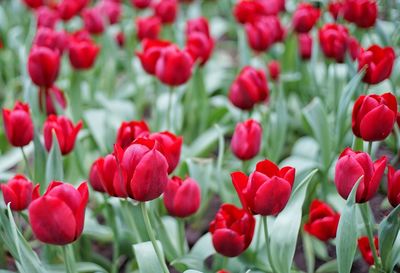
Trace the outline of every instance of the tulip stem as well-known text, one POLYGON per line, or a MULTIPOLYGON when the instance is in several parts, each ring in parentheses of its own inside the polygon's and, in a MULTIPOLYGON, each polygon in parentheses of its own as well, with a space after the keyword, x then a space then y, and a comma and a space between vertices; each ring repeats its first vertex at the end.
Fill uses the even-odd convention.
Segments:
POLYGON ((369 141, 368 144, 367 151, 368 153, 371 157, 373 160, 372 153, 372 141, 369 141))
POLYGON ((133 218, 132 219, 132 215, 130 212, 129 202, 130 201, 121 199, 121 206, 125 207, 124 208, 124 213, 127 219, 129 224, 133 231, 134 236, 137 242, 141 242, 143 241, 140 235, 139 229, 138 228, 133 218))
POLYGON ((140 204, 147 232, 150 238, 152 244, 157 256, 161 266, 164 273, 169 273, 169 271, 162 253, 156 240, 154 232, 151 225, 147 209, 146 204, 145 202, 140 202, 140 204))
POLYGON ((117 237, 118 232, 115 221, 112 207, 108 202, 108 196, 104 194, 104 201, 106 212, 106 219, 112 230, 114 238, 113 243, 113 249, 112 260, 111 273, 117 273, 118 271, 118 266, 119 248, 119 244, 118 235, 117 237))
POLYGON ((69 245, 65 245, 61 248, 63 249, 64 261, 67 273, 76 273, 76 264, 73 249, 71 244, 67 244, 69 245))
POLYGON ((169 89, 168 100, 167 117, 167 130, 173 131, 173 127, 171 114, 172 110, 172 103, 173 91, 173 87, 170 87, 169 89))
POLYGON ((279 272, 275 269, 273 262, 270 250, 270 245, 269 236, 267 220, 267 216, 262 216, 261 218, 263 223, 265 236, 265 241, 267 252, 267 253, 269 264, 273 272, 275 273, 279 272))
POLYGON ((178 224, 178 228, 179 244, 180 250, 182 257, 185 253, 185 244, 186 240, 185 229, 185 223, 184 219, 177 219, 178 224))
POLYGON ((370 248, 372 252, 375 266, 379 269, 382 268, 381 262, 376 249, 374 242, 373 231, 371 225, 369 209, 368 203, 362 203, 364 204, 360 204, 360 209, 361 213, 364 223, 369 241, 370 248))
POLYGON ((31 170, 29 166, 29 162, 27 157, 26 155, 23 147, 20 147, 26 167, 26 169, 28 173, 30 179, 34 179, 33 175, 32 174, 31 170))

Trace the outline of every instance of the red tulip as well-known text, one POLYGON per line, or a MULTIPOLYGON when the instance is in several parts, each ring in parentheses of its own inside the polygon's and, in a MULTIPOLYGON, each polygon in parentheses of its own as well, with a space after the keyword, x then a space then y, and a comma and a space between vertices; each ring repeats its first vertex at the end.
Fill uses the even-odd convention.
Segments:
POLYGON ((99 34, 103 33, 105 29, 105 25, 103 19, 103 18, 98 8, 88 8, 84 10, 83 9, 82 16, 83 20, 85 29, 90 33, 93 34, 99 34))
POLYGON ((350 56, 353 59, 351 60, 356 60, 362 49, 358 41, 355 37, 351 36, 350 36, 348 40, 348 45, 350 56))
POLYGON ((36 10, 37 26, 38 30, 41 27, 45 27, 53 29, 60 18, 57 12, 54 10, 48 7, 44 6, 41 7, 36 10))
POLYGON ((331 0, 328 4, 328 10, 330 14, 331 14, 335 21, 336 20, 340 17, 338 16, 342 16, 343 12, 343 1, 341 0, 331 0))
POLYGON ((105 192, 102 182, 101 178, 101 174, 99 173, 98 166, 98 161, 102 159, 100 158, 93 162, 93 163, 90 169, 89 176, 89 182, 92 187, 95 191, 101 192, 105 192))
POLYGON ((248 177, 243 172, 235 172, 231 174, 233 184, 237 192, 243 207, 250 212, 254 214, 259 214, 264 216, 271 215, 275 215, 282 211, 286 205, 290 197, 295 176, 295 169, 291 167, 284 167, 281 169, 272 162, 268 160, 265 160, 257 163, 255 171, 248 177))
POLYGON ((71 120, 64 116, 60 116, 50 115, 45 122, 43 127, 44 141, 47 151, 51 150, 53 140, 53 136, 52 132, 54 131, 62 154, 65 155, 69 153, 73 150, 75 143, 76 138, 82 126, 82 122, 80 121, 74 126, 71 120))
POLYGON ((366 66, 366 73, 363 79, 363 81, 369 84, 377 84, 390 77, 396 56, 394 51, 392 47, 388 47, 382 48, 377 45, 373 45, 367 49, 360 52, 358 56, 358 70, 360 70, 366 66))
POLYGON ((229 271, 225 270, 221 270, 217 271, 217 273, 231 273, 229 271))
POLYGON ((161 54, 156 63, 156 75, 159 80, 163 83, 170 86, 178 86, 183 84, 187 82, 190 78, 192 74, 193 60, 191 56, 188 52, 179 49, 173 45, 168 47, 167 47, 161 51, 161 54))
POLYGON ((313 27, 316 23, 320 16, 320 10, 309 3, 300 3, 297 8, 293 15, 292 23, 293 25, 294 31, 298 33, 308 33, 313 27))
POLYGON ((6 205, 10 203, 11 210, 16 211, 21 211, 26 209, 29 205, 31 203, 33 187, 33 183, 26 178, 25 176, 21 175, 16 175, 10 179, 6 184, 0 184, 0 188, 3 193, 3 198, 6 205))
POLYGON ((265 74, 262 70, 258 70, 249 66, 247 66, 242 69, 240 73, 231 85, 229 93, 229 100, 237 107, 243 110, 249 110, 253 108, 255 104, 268 101, 269 97, 269 91, 267 81, 265 74))
POLYGON ((335 212, 329 205, 319 200, 316 199, 312 201, 310 209, 309 218, 307 222, 304 226, 304 230, 317 238, 322 241, 327 241, 327 240, 335 238, 339 221, 340 214, 335 212))
POLYGON ((78 239, 82 232, 84 225, 85 211, 89 196, 87 182, 82 183, 76 190, 72 185, 65 183, 54 181, 50 183, 47 190, 43 196, 39 196, 39 185, 35 186, 33 200, 29 208, 29 218, 32 230, 37 239, 45 243, 57 245, 65 245, 73 242, 78 239))
POLYGON ((156 68, 156 64, 161 55, 161 52, 167 47, 171 45, 171 42, 167 41, 157 40, 150 40, 146 39, 142 41, 143 52, 138 52, 136 53, 140 60, 143 68, 145 71, 151 75, 155 75, 156 68))
POLYGON ((378 141, 383 140, 392 132, 397 116, 397 101, 395 96, 391 93, 386 93, 382 95, 371 94, 367 96, 363 95, 358 98, 353 107, 352 120, 352 126, 353 132, 356 136, 361 138, 366 141, 378 141))
MULTIPOLYGON (((362 237, 361 236, 358 240, 358 247, 361 254, 363 258, 370 266, 373 265, 374 265, 374 259, 371 248, 369 242, 369 238, 366 236, 362 237)), ((374 236, 374 244, 377 251, 378 251, 379 247, 379 243, 378 238, 377 236, 374 236)))
POLYGON ((59 52, 50 49, 46 47, 38 47, 34 46, 31 50, 28 59, 28 71, 30 76, 32 80, 37 86, 44 87, 51 87, 57 78, 59 72, 60 64, 60 57, 59 52))
POLYGON ((94 64, 97 56, 101 48, 92 41, 88 39, 82 39, 74 36, 70 38, 69 47, 69 59, 71 64, 75 69, 80 70, 86 70, 91 68, 94 64))
POLYGON ((161 30, 161 21, 158 17, 152 16, 148 17, 140 17, 136 19, 137 38, 140 40, 147 39, 157 39, 161 30))
POLYGON ((267 64, 267 66, 269 73, 270 78, 275 81, 279 80, 280 72, 280 63, 274 59, 267 64))
POLYGON ((389 165, 388 168, 388 193, 387 193, 390 204, 394 207, 396 207, 399 203, 400 205, 400 170, 396 171, 393 167, 389 165))
POLYGON ((238 256, 247 249, 251 242, 253 237, 255 226, 255 218, 249 213, 230 204, 223 204, 217 213, 214 220, 210 224, 209 230, 212 235, 212 240, 215 250, 223 256, 232 257, 238 256))
POLYGON ((97 4, 96 7, 99 12, 105 17, 110 25, 115 24, 120 20, 121 15, 122 11, 121 9, 121 5, 119 2, 110 0, 103 0, 97 4))
POLYGON ((128 197, 125 180, 126 179, 126 175, 122 170, 121 166, 117 163, 117 159, 114 154, 110 154, 102 158, 103 157, 98 158, 95 162, 102 187, 107 193, 111 196, 123 198, 127 198, 128 197))
POLYGON ((128 147, 133 141, 140 137, 143 137, 148 135, 150 131, 149 127, 145 121, 131 121, 129 122, 122 122, 118 131, 117 135, 116 142, 120 147, 124 149, 128 147))
POLYGON ((79 12, 83 10, 88 3, 88 0, 61 0, 56 7, 61 19, 67 21, 74 17, 74 16, 78 15, 79 12))
POLYGON ((14 106, 13 110, 7 109, 3 109, 2 113, 5 131, 6 136, 11 145, 18 147, 22 147, 27 145, 33 140, 34 136, 34 127, 32 119, 30 114, 30 110, 29 105, 21 102, 17 101, 14 106))
POLYGON ((270 18, 266 17, 261 17, 245 24, 245 29, 248 43, 250 47, 254 50, 259 52, 268 50, 272 45, 273 43, 277 41, 277 34, 275 26, 270 18))
POLYGON ((247 23, 251 21, 255 18, 264 15, 262 12, 263 10, 261 3, 259 1, 255 1, 241 0, 242 1, 237 1, 237 2, 234 8, 233 12, 236 19, 239 23, 243 24, 247 23))
POLYGON ((207 19, 203 17, 198 17, 200 18, 191 19, 186 22, 186 36, 189 36, 194 33, 201 33, 207 36, 207 38, 210 38, 211 40, 211 36, 209 28, 209 24, 207 19))
POLYGON ((344 19, 350 22, 355 23, 358 27, 363 28, 367 28, 371 27, 375 25, 378 14, 378 8, 376 0, 345 0, 343 4, 343 13, 344 19))
POLYGON ((62 55, 62 54, 67 46, 68 42, 68 37, 66 33, 64 32, 57 32, 50 28, 42 27, 37 30, 37 32, 33 41, 33 45, 36 46, 42 47, 46 47, 62 55))
POLYGON ((168 172, 169 174, 173 172, 178 164, 180 159, 181 151, 183 140, 182 136, 177 136, 167 131, 166 132, 154 133, 149 136, 149 138, 156 141, 155 147, 158 151, 162 153, 167 160, 168 164, 168 172))
POLYGON ((140 9, 144 9, 150 6, 150 5, 152 1, 153 0, 131 0, 132 5, 136 8, 140 9))
POLYGON ((172 179, 170 179, 167 185, 163 196, 164 198, 164 204, 169 214, 176 217, 184 218, 192 215, 196 213, 200 206, 201 195, 201 191, 199 186, 195 180, 191 178, 187 178, 183 180, 175 175, 172 179))
POLYGON ((368 154, 364 152, 356 152, 349 148, 346 148, 341 154, 336 164, 334 181, 338 192, 344 199, 347 199, 352 189, 361 176, 363 176, 357 189, 356 196, 356 203, 363 203, 369 201, 375 194, 379 187, 380 182, 383 176, 387 161, 386 157, 382 157, 374 162, 373 162, 368 154))
POLYGON ((339 63, 343 63, 347 49, 347 45, 349 36, 347 28, 345 26, 333 23, 328 23, 323 26, 319 31, 319 39, 321 48, 326 57, 334 59, 339 63))
POLYGON ((54 85, 53 86, 49 88, 44 90, 45 91, 40 90, 39 95, 39 107, 42 112, 46 112, 47 115, 56 115, 57 113, 57 109, 61 109, 65 110, 67 105, 67 102, 65 97, 64 92, 54 85), (43 94, 45 97, 45 106, 42 98, 43 94))
POLYGON ((22 1, 26 4, 25 5, 29 7, 29 8, 36 9, 44 5, 44 0, 24 0, 22 1))
POLYGON ((154 12, 156 16, 160 18, 163 24, 169 24, 173 23, 176 19, 178 11, 179 5, 177 0, 159 0, 154 6, 154 12))
POLYGON ((207 62, 211 55, 214 47, 214 41, 213 39, 208 37, 203 33, 199 32, 195 32, 195 33, 190 34, 187 39, 186 46, 186 50, 191 56, 194 61, 199 60, 200 64, 201 65, 203 65, 207 62))
POLYGON ((299 34, 298 37, 298 48, 300 57, 304 60, 308 60, 311 58, 312 54, 312 50, 313 40, 311 35, 306 33, 304 34, 299 34))
POLYGON ((261 144, 262 134, 262 128, 260 123, 252 119, 249 119, 242 123, 238 123, 235 128, 235 130, 231 142, 231 149, 235 156, 242 160, 248 160, 254 158, 259 152, 261 144))
POLYGON ((121 30, 120 33, 119 31, 115 37, 115 39, 117 43, 119 46, 120 47, 122 48, 125 44, 125 35, 121 30))

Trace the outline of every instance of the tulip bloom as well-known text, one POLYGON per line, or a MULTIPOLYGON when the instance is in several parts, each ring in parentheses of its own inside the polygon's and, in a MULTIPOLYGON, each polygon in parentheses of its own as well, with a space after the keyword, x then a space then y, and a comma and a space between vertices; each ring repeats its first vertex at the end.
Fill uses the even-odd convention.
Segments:
POLYGON ((316 23, 320 16, 320 10, 309 3, 300 3, 297 8, 293 15, 292 23, 293 25, 294 31, 298 33, 308 33, 316 23))
POLYGON ((244 209, 240 209, 231 204, 222 204, 214 219, 210 224, 209 230, 212 236, 212 240, 215 250, 223 256, 232 257, 238 256, 247 249, 251 242, 253 237, 255 226, 255 218, 244 209))
POLYGON ((233 13, 236 19, 239 23, 244 24, 252 21, 257 18, 268 16, 277 16, 279 12, 285 10, 285 0, 271 0, 267 1, 261 0, 238 0, 234 8, 233 13))
POLYGON ((43 90, 39 90, 39 107, 42 112, 46 112, 47 115, 56 115, 57 113, 57 109, 61 109, 65 110, 67 105, 67 102, 65 97, 64 92, 54 85, 53 86, 47 89, 43 90), (41 96, 45 96, 45 106, 42 99, 43 97, 41 96))
POLYGON ((242 160, 248 160, 254 158, 259 152, 261 144, 262 136, 262 128, 260 123, 252 119, 250 119, 242 123, 237 123, 231 142, 231 149, 235 156, 242 160))
POLYGON ((110 25, 115 24, 120 20, 121 15, 122 11, 121 9, 121 5, 118 1, 102 0, 96 7, 99 12, 105 17, 110 25))
POLYGON ((120 127, 117 133, 116 143, 124 149, 128 147, 133 141, 140 137, 143 137, 148 135, 150 131, 149 127, 145 121, 132 121, 128 122, 122 122, 120 127))
POLYGON ((356 60, 362 49, 358 41, 355 37, 351 36, 350 36, 348 40, 348 47, 350 55, 350 57, 353 59, 351 60, 356 60))
POLYGON ((267 65, 268 70, 270 78, 275 81, 279 80, 280 72, 280 63, 278 61, 274 60, 271 60, 267 65))
POLYGON ((85 211, 89 196, 87 182, 82 183, 76 190, 72 185, 65 183, 54 181, 50 183, 50 185, 42 197, 39 193, 39 184, 34 188, 33 200, 29 208, 29 218, 32 230, 37 239, 44 243, 59 245, 65 245, 73 242, 78 239, 82 232, 84 225, 85 211))
MULTIPOLYGON (((367 236, 363 236, 358 239, 358 247, 361 254, 366 263, 371 266, 374 265, 374 259, 371 248, 369 243, 369 239, 367 236)), ((379 246, 378 236, 374 236, 374 244, 377 251, 378 253, 379 246)))
POLYGON ((22 147, 27 145, 33 140, 34 134, 34 127, 32 119, 30 114, 30 110, 29 105, 21 102, 17 101, 13 109, 4 109, 2 110, 5 133, 7 138, 11 145, 18 147, 22 147))
POLYGON ((388 47, 382 48, 377 45, 373 45, 367 49, 360 52, 358 56, 358 69, 359 71, 365 67, 366 67, 366 72, 363 79, 364 82, 370 84, 377 84, 390 77, 394 63, 395 57, 395 53, 392 47, 388 47))
POLYGON ((263 216, 276 215, 284 209, 290 197, 295 177, 295 169, 291 167, 284 167, 281 169, 275 164, 269 160, 265 160, 257 163, 255 171, 248 177, 243 172, 235 172, 231 174, 233 184, 237 192, 241 202, 244 208, 253 214, 259 214, 263 216))
POLYGON ((41 87, 49 87, 53 85, 58 76, 60 65, 60 57, 59 52, 50 49, 46 47, 42 47, 34 46, 31 50, 28 59, 28 71, 31 78, 34 84, 41 87))
POLYGON ((131 0, 131 4, 136 8, 140 9, 144 9, 150 6, 150 5, 152 1, 153 0, 131 0))
POLYGON ((363 28, 369 28, 375 25, 378 14, 378 8, 376 0, 345 0, 343 3, 343 15, 344 19, 350 22, 355 23, 358 27, 363 28))
POLYGON ((151 75, 155 75, 156 71, 156 66, 157 62, 161 55, 162 51, 166 48, 171 45, 171 42, 167 41, 157 40, 150 40, 146 39, 142 41, 143 52, 137 52, 136 54, 139 58, 141 62, 143 68, 147 73, 151 75))
POLYGON ((343 11, 343 2, 340 0, 331 0, 328 4, 328 10, 330 14, 331 14, 334 20, 336 20, 342 15, 343 11))
POLYGON ((69 44, 69 59, 71 64, 75 69, 80 70, 86 70, 91 68, 94 64, 97 56, 101 48, 94 43, 94 42, 89 39, 85 39, 74 36, 75 37, 71 37, 69 44))
POLYGON ((25 5, 29 7, 29 8, 36 9, 44 5, 44 0, 24 0, 22 1, 26 4, 25 5))
POLYGON ((33 183, 26 178, 25 176, 21 175, 16 175, 5 184, 0 184, 0 188, 3 193, 3 198, 6 205, 10 203, 11 210, 16 211, 21 211, 26 209, 29 205, 31 203, 33 187, 33 183))
POLYGON ((202 33, 208 37, 206 38, 211 38, 211 36, 209 28, 209 24, 207 19, 203 17, 198 17, 200 18, 191 19, 186 22, 186 36, 189 36, 194 33, 202 33))
POLYGON ((268 50, 276 40, 276 35, 274 26, 268 18, 264 17, 260 17, 249 22, 245 24, 245 29, 248 43, 251 48, 255 51, 260 52, 268 50))
POLYGON ((46 47, 54 51, 59 53, 61 56, 68 44, 68 37, 66 33, 64 32, 57 32, 50 28, 44 27, 42 27, 38 29, 33 42, 33 45, 41 47, 46 47))
POLYGON ((374 196, 378 189, 386 167, 387 160, 384 156, 374 162, 373 162, 368 154, 364 152, 355 152, 350 148, 346 148, 340 155, 335 168, 335 183, 338 193, 345 199, 347 199, 352 189, 361 176, 363 176, 357 189, 356 196, 356 203, 363 203, 369 201, 374 196))
POLYGON ((173 45, 168 47, 167 47, 161 51, 161 54, 156 63, 155 73, 158 79, 163 83, 170 86, 178 86, 183 84, 187 82, 190 78, 192 74, 193 60, 191 56, 188 52, 179 49, 173 45))
POLYGON ((214 47, 214 40, 211 38, 207 37, 204 33, 196 32, 191 34, 190 34, 187 39, 186 46, 186 50, 191 56, 194 61, 199 60, 200 64, 201 65, 203 65, 207 62, 211 55, 214 47))
POLYGON ((149 138, 156 141, 155 144, 155 148, 164 155, 168 163, 168 175, 174 171, 180 160, 181 151, 183 140, 182 136, 177 136, 167 131, 166 132, 156 133, 150 134, 149 138))
POLYGON ((56 7, 58 12, 60 16, 64 21, 68 21, 69 20, 75 16, 78 15, 79 12, 83 10, 88 3, 88 0, 61 0, 56 7))
POLYGON ((308 34, 299 34, 298 37, 298 48, 299 54, 302 60, 308 60, 311 58, 312 54, 312 47, 313 43, 312 36, 308 34))
POLYGON ((141 41, 141 40, 146 39, 157 39, 161 30, 161 21, 158 17, 152 16, 150 17, 140 17, 136 19, 137 38, 141 41))
POLYGON ((366 141, 378 141, 383 140, 392 132, 397 116, 397 110, 398 110, 396 97, 391 93, 385 93, 381 95, 372 94, 360 96, 356 101, 353 108, 352 117, 352 126, 353 132, 356 136, 361 138, 366 141))
POLYGON ((249 66, 247 66, 242 69, 240 73, 231 85, 229 93, 229 100, 237 107, 243 110, 251 110, 255 104, 263 102, 267 102, 269 98, 269 91, 267 81, 265 74, 262 69, 258 70, 249 66))
POLYGON ((160 18, 163 24, 170 24, 174 22, 175 22, 177 16, 179 5, 178 1, 176 0, 159 0, 154 6, 154 12, 156 16, 160 18))
POLYGON ((43 6, 36 10, 37 26, 38 29, 42 27, 45 27, 53 29, 60 18, 57 12, 49 7, 43 6))
POLYGON ((185 218, 192 215, 196 213, 200 206, 201 196, 201 191, 199 186, 195 180, 189 177, 183 180, 175 175, 167 184, 163 197, 164 197, 164 204, 169 214, 175 217, 185 218))
POLYGON ((103 18, 98 8, 90 8, 83 10, 82 15, 83 20, 85 29, 90 33, 93 34, 99 34, 103 33, 105 29, 105 25, 103 19, 103 18))
MULTIPOLYGON (((122 171, 120 165, 118 165, 116 156, 113 154, 109 154, 103 158, 101 157, 96 160, 95 163, 102 187, 110 196, 125 198, 129 197, 128 196, 126 189, 124 178, 127 178, 122 171)), ((100 188, 100 186, 97 187, 100 188)))
POLYGON ((82 126, 82 121, 80 121, 74 126, 71 120, 64 116, 60 116, 50 115, 45 122, 43 127, 44 141, 45 146, 48 152, 51 149, 53 140, 53 132, 54 130, 62 155, 68 154, 73 150, 75 143, 76 138, 82 126))
POLYGON ((307 222, 304 226, 304 230, 317 238, 322 241, 327 241, 336 237, 336 234, 340 216, 340 214, 335 212, 329 205, 317 199, 312 201, 310 209, 309 218, 307 222))
POLYGON ((343 63, 347 49, 348 40, 349 36, 347 28, 345 26, 333 23, 328 23, 323 26, 319 31, 319 39, 321 48, 323 52, 326 57, 334 59, 339 63, 343 63))
POLYGON ((390 203, 393 207, 396 207, 399 203, 400 205, 400 170, 396 171, 393 167, 389 165, 388 168, 388 174, 387 178, 388 184, 388 191, 387 196, 390 203))
POLYGON ((99 172, 97 162, 102 158, 99 158, 95 161, 94 161, 90 169, 89 176, 89 182, 92 187, 95 191, 101 192, 105 192, 101 179, 100 173, 99 172))

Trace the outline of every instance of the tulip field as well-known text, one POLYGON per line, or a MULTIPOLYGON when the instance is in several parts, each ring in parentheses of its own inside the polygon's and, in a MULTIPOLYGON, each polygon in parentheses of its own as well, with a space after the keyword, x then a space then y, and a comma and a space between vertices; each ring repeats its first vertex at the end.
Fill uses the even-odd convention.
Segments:
POLYGON ((0 131, 0 273, 358 273, 400 273, 400 113, 398 107, 400 93, 400 0, 0 0, 0 100, 2 112, 0 131))

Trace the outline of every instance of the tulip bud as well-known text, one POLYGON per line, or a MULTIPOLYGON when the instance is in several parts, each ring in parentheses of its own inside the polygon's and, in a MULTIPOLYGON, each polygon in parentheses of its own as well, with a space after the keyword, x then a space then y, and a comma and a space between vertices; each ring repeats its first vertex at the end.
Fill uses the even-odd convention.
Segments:
POLYGON ((356 60, 362 49, 358 41, 355 37, 351 36, 350 36, 348 40, 348 45, 350 56, 353 59, 351 60, 356 60))
POLYGON ((117 144, 123 149, 127 148, 133 141, 140 137, 144 137, 148 135, 150 131, 149 127, 145 121, 132 121, 128 122, 122 122, 117 134, 116 143, 117 144))
POLYGON ((204 33, 196 32, 191 34, 190 34, 187 39, 186 46, 186 50, 191 56, 194 61, 199 60, 200 64, 201 65, 203 65, 207 62, 211 55, 214 47, 214 41, 212 38, 208 38, 204 33))
POLYGON ((94 43, 94 42, 89 39, 81 39, 76 37, 71 37, 69 45, 69 59, 71 64, 75 69, 80 70, 85 70, 89 69, 93 66, 97 56, 101 48, 94 43))
POLYGON ((178 11, 179 6, 177 0, 159 0, 154 6, 154 12, 156 16, 160 18, 163 24, 169 24, 173 23, 176 19, 178 11))
POLYGON ((87 182, 82 183, 76 190, 72 185, 65 183, 52 181, 43 196, 39 196, 39 184, 34 188, 34 199, 29 207, 29 218, 32 230, 37 239, 44 243, 59 245, 65 245, 73 242, 78 239, 82 232, 84 225, 85 211, 89 196, 87 182))
POLYGON ((297 8, 293 15, 292 23, 293 25, 294 31, 298 33, 308 33, 316 23, 320 16, 320 10, 309 3, 300 3, 297 8))
POLYGON ((102 0, 96 7, 99 12, 105 17, 110 25, 116 24, 120 19, 122 10, 121 9, 121 5, 120 3, 116 1, 106 0, 102 0))
POLYGON ((177 136, 167 131, 166 132, 156 133, 150 134, 149 138, 156 141, 155 144, 155 148, 164 155, 168 163, 168 174, 172 173, 175 169, 179 162, 180 158, 183 139, 181 136, 177 136))
POLYGON ((66 33, 62 32, 57 32, 50 28, 42 27, 38 29, 34 39, 33 44, 34 46, 45 47, 49 48, 55 52, 58 52, 61 56, 68 44, 68 38, 66 33))
POLYGON ((209 28, 209 24, 207 19, 203 17, 198 17, 200 18, 191 19, 186 22, 186 36, 189 36, 194 33, 202 33, 208 37, 206 38, 211 38, 211 36, 209 28))
POLYGON ((140 9, 144 9, 150 6, 150 5, 152 1, 153 0, 131 0, 132 5, 136 8, 140 9))
POLYGON ((312 38, 310 34, 299 34, 298 37, 298 48, 300 57, 304 60, 308 60, 311 58, 312 54, 312 48, 313 42, 312 38))
POLYGON ((23 1, 27 7, 34 9, 36 9, 44 5, 44 0, 23 0, 23 1))
POLYGON ((388 167, 388 174, 387 178, 388 184, 387 196, 390 203, 393 207, 397 207, 398 204, 400 204, 400 170, 395 170, 390 164, 388 167))
POLYGON ((97 159, 95 163, 97 168, 98 173, 103 189, 111 196, 123 198, 127 198, 128 196, 126 186, 126 174, 122 170, 121 166, 117 163, 117 159, 115 154, 109 154, 103 158, 101 157, 97 159))
POLYGON ((79 12, 83 10, 88 3, 88 0, 61 0, 59 4, 57 6, 57 10, 62 20, 68 21, 75 16, 78 15, 79 12))
POLYGON ((150 40, 146 39, 142 41, 143 52, 138 52, 136 53, 140 60, 143 68, 145 71, 151 75, 155 75, 156 68, 156 64, 161 55, 161 51, 172 44, 168 41, 156 40, 150 40))
POLYGON ((342 15, 343 11, 343 2, 340 0, 331 0, 328 4, 328 10, 330 14, 331 14, 334 20, 336 20, 342 15))
POLYGON ((258 103, 267 102, 269 98, 269 91, 267 81, 265 74, 262 70, 258 70, 249 66, 247 66, 242 69, 240 73, 231 85, 228 97, 232 104, 239 108, 243 110, 250 110, 258 103))
POLYGON ((100 34, 104 32, 105 28, 104 22, 100 12, 98 8, 90 8, 83 10, 82 15, 83 20, 85 29, 90 33, 93 34, 100 34))
POLYGON ((175 175, 167 184, 164 194, 164 204, 169 214, 175 217, 183 218, 188 217, 196 213, 200 206, 201 195, 201 191, 199 186, 195 180, 191 178, 187 178, 183 180, 175 175))
POLYGON ((240 0, 242 1, 237 1, 237 2, 234 8, 233 13, 236 19, 239 23, 244 24, 253 21, 254 19, 264 15, 263 12, 263 7, 260 1, 254 1, 240 0))
POLYGON ((352 126, 353 132, 356 136, 361 138, 366 141, 378 141, 383 140, 392 132, 397 116, 397 101, 395 96, 391 93, 386 93, 381 95, 372 94, 367 96, 363 95, 357 99, 354 105, 352 115, 352 126))
POLYGON ((247 249, 251 242, 254 234, 255 224, 255 218, 245 210, 237 208, 236 206, 229 204, 222 204, 214 219, 210 224, 209 231, 211 233, 213 245, 217 252, 224 256, 230 257, 234 257, 238 256, 247 249))
MULTIPOLYGON (((374 265, 374 259, 370 245, 369 240, 370 239, 366 236, 363 236, 358 239, 358 248, 363 258, 367 264, 371 266, 374 265)), ((377 251, 378 253, 379 248, 379 244, 378 237, 376 236, 374 236, 374 244, 377 251)), ((378 255, 379 257, 379 252, 378 255)))
POLYGON ((82 126, 82 121, 80 121, 74 126, 71 120, 64 116, 60 116, 50 115, 45 122, 43 127, 44 141, 45 146, 48 152, 51 149, 53 140, 53 132, 54 130, 62 155, 66 155, 72 151, 74 147, 76 138, 82 126))
POLYGON ((284 209, 290 197, 295 176, 295 169, 291 167, 284 167, 281 169, 275 164, 269 160, 265 160, 257 163, 255 171, 248 177, 243 172, 235 172, 231 174, 233 184, 237 192, 244 209, 248 210, 251 214, 259 214, 263 216, 276 215, 284 209))
POLYGON ((360 52, 358 56, 358 69, 359 71, 365 67, 366 67, 366 72, 363 79, 364 82, 370 84, 376 84, 381 82, 389 78, 392 72, 393 67, 395 58, 396 58, 395 53, 392 47, 388 47, 382 48, 377 45, 373 45, 367 49, 360 52))
POLYGON ((245 29, 248 43, 251 48, 255 51, 260 52, 268 50, 271 46, 276 40, 276 30, 273 25, 271 20, 265 17, 260 17, 249 22, 245 24, 245 29))
POLYGON ((187 82, 190 78, 192 74, 193 60, 191 56, 188 52, 179 49, 173 45, 168 47, 167 47, 161 51, 161 54, 156 63, 156 68, 155 73, 158 79, 163 83, 170 86, 178 86, 183 84, 187 82))
POLYGON ((340 217, 340 214, 335 212, 329 205, 317 199, 312 201, 310 209, 309 217, 308 221, 304 226, 304 230, 313 236, 317 238, 322 241, 327 241, 335 238, 340 217))
POLYGON ((101 174, 99 173, 98 166, 98 161, 102 158, 100 158, 93 162, 93 163, 90 169, 89 176, 89 182, 92 187, 95 191, 102 192, 102 193, 105 192, 101 179, 101 174))
POLYGON ((343 15, 344 19, 350 22, 355 23, 358 27, 363 28, 369 28, 375 25, 377 19, 378 13, 378 8, 376 0, 345 0, 343 3, 343 15))
POLYGON ((346 27, 342 25, 332 23, 328 23, 323 26, 319 31, 319 39, 321 48, 326 57, 334 59, 339 63, 343 63, 347 49, 347 43, 349 36, 348 31, 346 27))
POLYGON ((5 131, 6 136, 11 145, 18 147, 22 147, 27 145, 33 140, 34 134, 34 127, 32 119, 30 114, 30 110, 29 105, 21 102, 17 101, 14 106, 13 110, 7 109, 3 109, 2 113, 5 131))
POLYGON ((262 132, 262 128, 259 122, 252 119, 250 119, 242 123, 237 123, 231 142, 231 149, 235 156, 242 160, 248 160, 254 158, 259 152, 261 144, 262 132))
POLYGON ((49 8, 45 6, 41 6, 43 7, 38 8, 36 12, 37 24, 37 28, 45 27, 53 29, 60 18, 59 17, 58 13, 52 9, 49 8))
POLYGON ((361 176, 363 176, 357 189, 356 196, 356 203, 363 203, 369 201, 374 196, 378 189, 385 170, 387 161, 386 157, 382 157, 374 162, 373 162, 368 154, 364 152, 356 152, 349 148, 346 148, 340 155, 335 168, 335 183, 338 193, 345 199, 347 199, 352 189, 361 176))
POLYGON ((53 86, 49 88, 44 90, 45 102, 45 106, 42 100, 43 91, 41 90, 40 89, 39 96, 39 105, 40 109, 42 112, 46 112, 47 115, 56 115, 57 113, 57 109, 61 109, 65 110, 67 105, 67 102, 65 97, 64 92, 54 85, 53 86))
POLYGON ((272 80, 277 81, 279 80, 280 72, 280 63, 274 59, 267 64, 268 72, 269 70, 269 75, 272 80))
POLYGON ((59 72, 60 64, 60 57, 59 52, 50 49, 46 47, 36 47, 36 46, 32 48, 28 58, 28 71, 30 76, 32 80, 37 86, 44 87, 51 87, 57 78, 59 72))
POLYGON ((119 31, 115 37, 115 39, 117 43, 120 48, 123 48, 125 44, 125 35, 121 30, 120 33, 119 31))
POLYGON ((141 40, 146 39, 157 39, 161 30, 161 21, 158 17, 152 16, 150 17, 140 17, 136 19, 137 38, 141 41, 141 40))
POLYGON ((11 210, 16 211, 21 211, 26 209, 29 205, 31 203, 33 187, 33 183, 26 178, 25 176, 21 175, 16 175, 5 184, 0 184, 0 188, 3 193, 3 198, 6 205, 10 203, 11 210))

